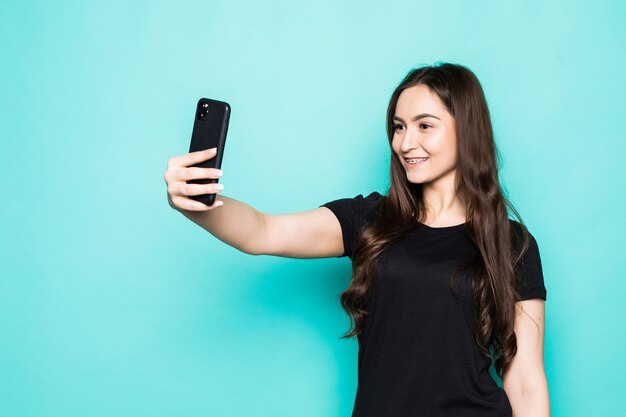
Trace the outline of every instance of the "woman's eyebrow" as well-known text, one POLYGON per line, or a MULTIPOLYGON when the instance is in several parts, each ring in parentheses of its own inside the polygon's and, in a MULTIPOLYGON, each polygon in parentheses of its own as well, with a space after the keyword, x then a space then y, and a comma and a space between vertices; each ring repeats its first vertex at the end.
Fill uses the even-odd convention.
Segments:
MULTIPOLYGON (((414 122, 422 118, 429 117, 431 117, 441 120, 440 118, 431 114, 427 113, 420 113, 412 118, 411 120, 414 122)), ((400 120, 398 121, 404 122, 404 120, 398 116, 394 116, 393 119, 396 120, 400 120)))

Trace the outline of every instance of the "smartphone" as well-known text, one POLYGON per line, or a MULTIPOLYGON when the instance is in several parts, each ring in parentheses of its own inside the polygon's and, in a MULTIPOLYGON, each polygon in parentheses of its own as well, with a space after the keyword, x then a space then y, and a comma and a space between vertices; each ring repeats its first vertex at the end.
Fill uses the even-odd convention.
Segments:
MULTIPOLYGON (((201 98, 198 102, 196 108, 189 152, 194 152, 217 147, 216 155, 212 158, 192 166, 192 167, 211 168, 221 169, 221 166, 229 122, 230 110, 230 105, 226 102, 205 98, 201 98)), ((193 200, 201 202, 209 206, 213 204, 217 194, 203 194, 205 195, 188 196, 193 200)), ((205 178, 201 179, 188 180, 187 184, 206 184, 218 182, 218 178, 214 179, 205 178)))

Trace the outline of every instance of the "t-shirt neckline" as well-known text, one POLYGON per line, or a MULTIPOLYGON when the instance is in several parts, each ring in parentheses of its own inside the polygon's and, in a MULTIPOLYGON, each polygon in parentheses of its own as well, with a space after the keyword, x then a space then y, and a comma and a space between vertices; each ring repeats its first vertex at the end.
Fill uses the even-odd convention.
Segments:
POLYGON ((429 226, 419 221, 418 220, 419 225, 419 229, 427 231, 436 233, 441 232, 448 232, 452 231, 463 230, 465 227, 469 222, 465 222, 460 224, 448 226, 436 227, 429 226))

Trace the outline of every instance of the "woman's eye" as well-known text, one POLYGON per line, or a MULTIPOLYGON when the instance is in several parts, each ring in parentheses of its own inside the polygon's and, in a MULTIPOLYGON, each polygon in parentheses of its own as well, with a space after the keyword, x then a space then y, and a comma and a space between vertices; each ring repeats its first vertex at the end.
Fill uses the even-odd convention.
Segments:
POLYGON ((421 126, 419 127, 431 127, 431 126, 425 123, 423 123, 419 125, 421 126))
POLYGON ((394 127, 394 130, 398 130, 398 129, 403 127, 403 126, 399 124, 396 124, 392 127, 394 127))

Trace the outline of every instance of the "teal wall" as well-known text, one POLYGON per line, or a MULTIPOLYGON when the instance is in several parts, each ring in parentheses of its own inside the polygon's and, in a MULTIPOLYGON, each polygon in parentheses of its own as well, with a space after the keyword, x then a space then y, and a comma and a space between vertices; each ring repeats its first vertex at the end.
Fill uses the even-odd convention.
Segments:
POLYGON ((504 163, 502 175, 508 193, 539 242, 548 292, 545 355, 553 416, 617 416, 626 406, 620 385, 626 370, 623 359, 626 274, 623 252, 626 246, 624 140, 625 2, 525 1, 255 2, 218 1, 124 2, 117 0, 49 2, 8 0, 0 4, 0 160, 3 201, 0 207, 0 414, 13 417, 182 416, 349 416, 356 388, 357 340, 339 340, 350 324, 337 299, 351 278, 349 259, 293 259, 246 255, 224 244, 168 206, 163 176, 168 158, 188 152, 195 103, 201 95, 228 101, 233 109, 223 168, 224 193, 271 214, 309 210, 329 200, 386 188, 389 152, 384 131, 384 111, 393 88, 411 67, 445 60, 470 66, 484 85, 504 163))

